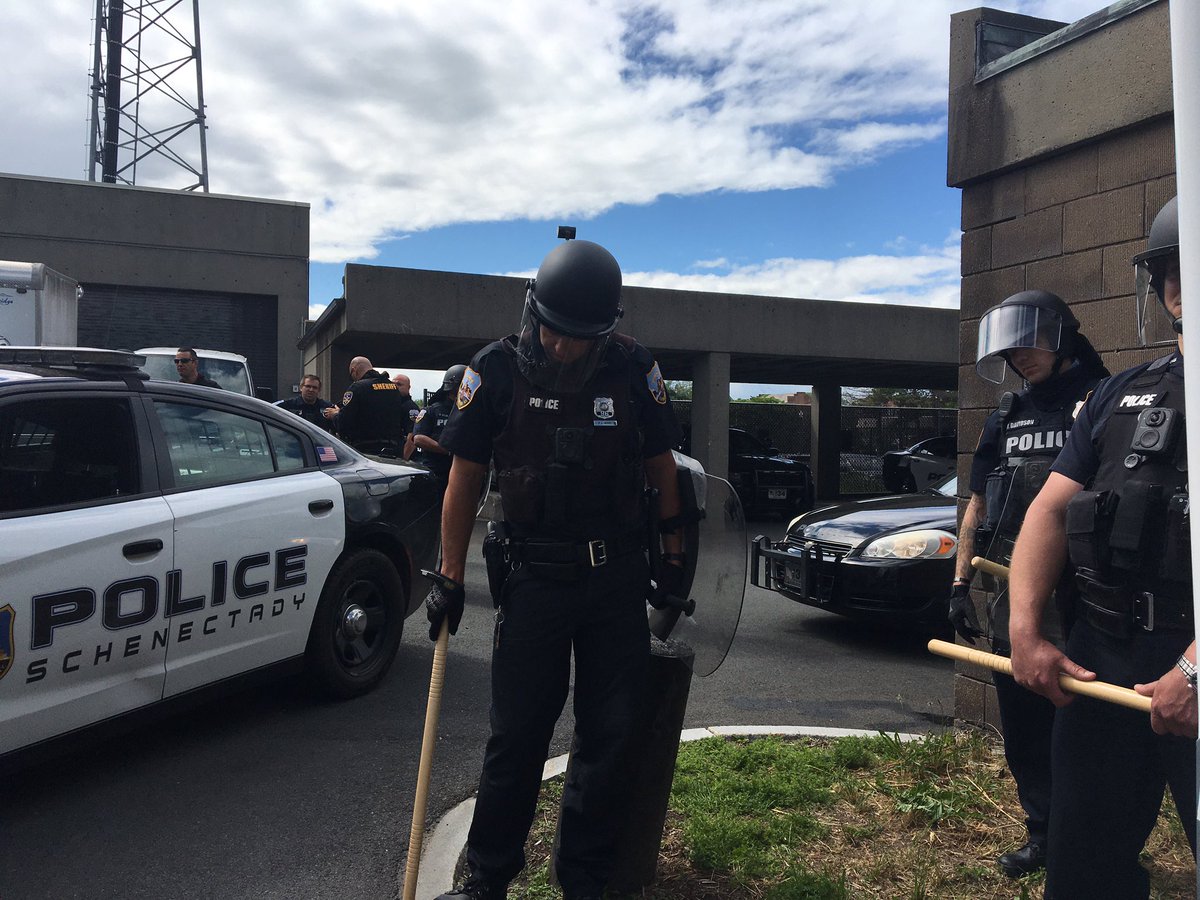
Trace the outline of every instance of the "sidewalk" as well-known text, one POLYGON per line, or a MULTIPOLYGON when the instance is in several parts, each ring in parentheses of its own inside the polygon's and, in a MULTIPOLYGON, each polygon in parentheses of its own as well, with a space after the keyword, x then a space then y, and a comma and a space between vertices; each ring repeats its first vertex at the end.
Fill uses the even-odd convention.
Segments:
MULTIPOLYGON (((428 900, 452 888, 455 871, 464 848, 474 809, 475 799, 471 797, 449 810, 426 835, 422 851, 416 894, 418 900, 428 900)), ((693 741, 715 736, 723 737, 773 735, 787 736, 840 737, 854 736, 873 737, 880 732, 865 730, 796 726, 717 726, 683 730, 680 742, 693 741)), ((543 772, 543 781, 565 773, 568 758, 566 754, 547 760, 543 772)), ((923 735, 899 734, 899 740, 919 740, 923 735)), ((404 870, 399 873, 398 897, 403 895, 404 870)))

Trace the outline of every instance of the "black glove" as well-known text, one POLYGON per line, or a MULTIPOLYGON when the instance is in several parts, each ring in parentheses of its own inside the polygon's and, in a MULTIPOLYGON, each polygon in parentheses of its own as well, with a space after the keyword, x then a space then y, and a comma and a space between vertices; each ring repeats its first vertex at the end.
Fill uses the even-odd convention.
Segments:
POLYGON ((422 574, 432 579, 433 583, 425 601, 427 616, 430 625, 429 636, 432 641, 437 641, 443 620, 448 619, 450 635, 455 635, 463 613, 465 602, 465 590, 463 585, 439 573, 422 569, 422 574))
POLYGON ((688 599, 679 596, 684 576, 683 568, 668 562, 662 565, 660 570, 648 593, 647 600, 651 606, 657 609, 663 609, 671 605, 668 597, 673 596, 681 600, 688 599))
POLYGON ((949 602, 949 608, 948 619, 957 633, 970 644, 975 645, 975 638, 985 636, 980 625, 975 607, 970 595, 970 584, 957 583, 953 586, 949 602))

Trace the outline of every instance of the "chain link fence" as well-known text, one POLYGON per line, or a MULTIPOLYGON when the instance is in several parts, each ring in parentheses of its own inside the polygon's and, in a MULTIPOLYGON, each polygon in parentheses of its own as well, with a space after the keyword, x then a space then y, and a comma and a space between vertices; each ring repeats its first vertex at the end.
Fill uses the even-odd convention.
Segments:
MULTIPOLYGON (((843 495, 887 493, 882 480, 882 455, 888 451, 906 449, 926 438, 956 434, 958 412, 951 408, 908 408, 843 406, 841 410, 840 439, 840 491, 843 495)), ((803 404, 730 403, 730 426, 742 429, 785 455, 798 457, 807 462, 811 453, 811 407, 803 404)), ((671 400, 680 423, 691 424, 691 400, 671 400)))

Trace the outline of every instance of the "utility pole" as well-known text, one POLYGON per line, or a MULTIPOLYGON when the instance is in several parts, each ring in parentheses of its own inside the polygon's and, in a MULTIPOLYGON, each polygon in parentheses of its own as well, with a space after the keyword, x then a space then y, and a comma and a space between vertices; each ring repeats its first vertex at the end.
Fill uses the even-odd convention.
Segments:
POLYGON ((180 189, 209 191, 198 0, 191 0, 190 16, 185 0, 96 0, 90 97, 91 101, 88 180, 112 183, 176 186, 180 171, 186 173, 188 181, 180 189))

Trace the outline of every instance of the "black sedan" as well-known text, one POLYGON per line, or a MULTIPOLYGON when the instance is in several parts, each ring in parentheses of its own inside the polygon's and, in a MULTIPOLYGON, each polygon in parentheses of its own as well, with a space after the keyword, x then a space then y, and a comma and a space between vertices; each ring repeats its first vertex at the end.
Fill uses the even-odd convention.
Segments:
POLYGON ((751 580, 754 585, 777 591, 790 599, 846 616, 892 624, 902 624, 939 632, 946 628, 947 600, 953 577, 956 550, 957 476, 950 476, 924 492, 849 502, 814 510, 793 520, 783 541, 774 544, 767 536, 756 536, 751 547, 751 580))

